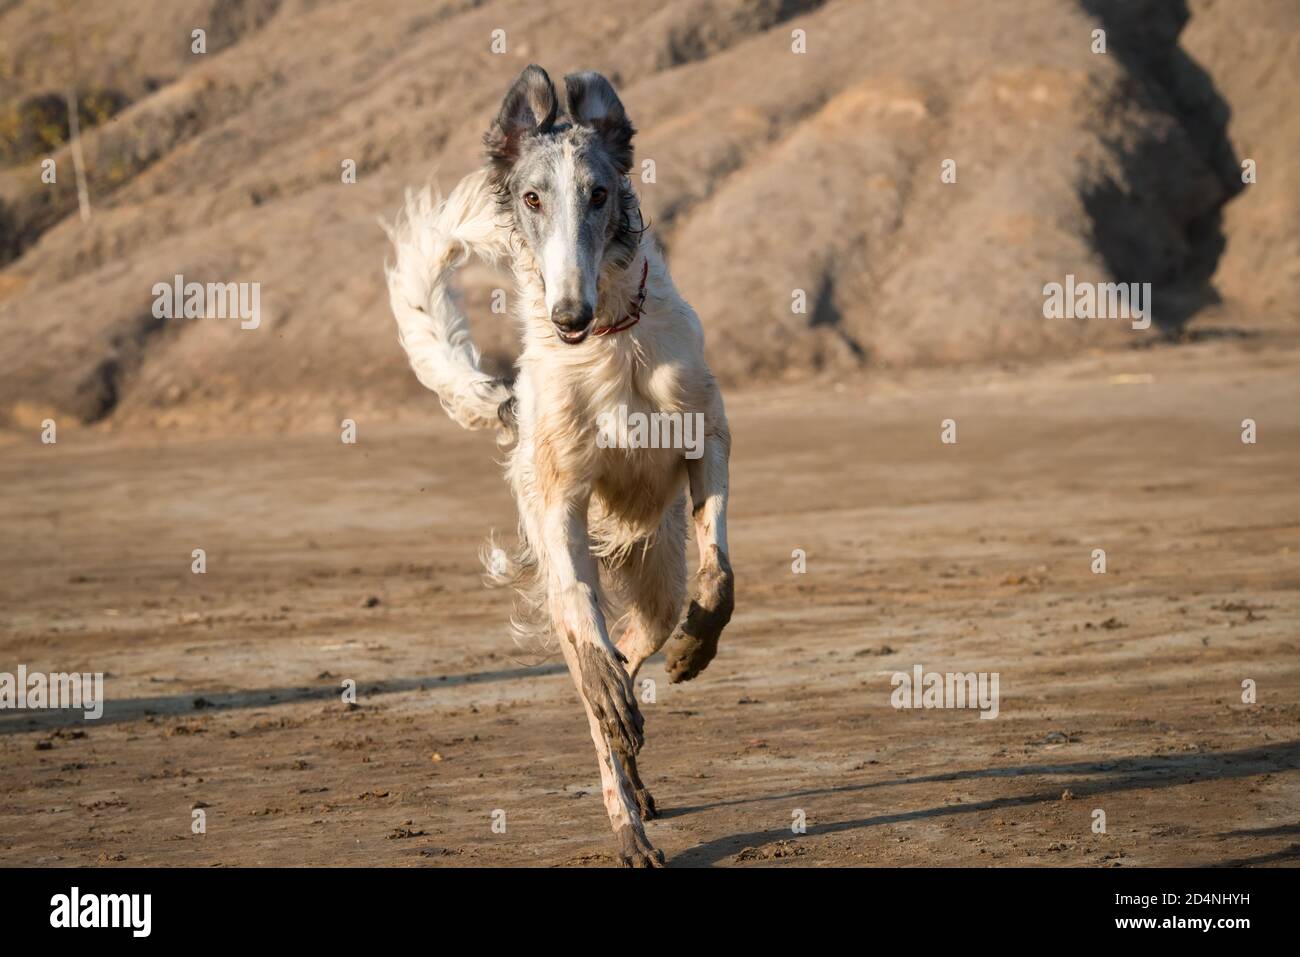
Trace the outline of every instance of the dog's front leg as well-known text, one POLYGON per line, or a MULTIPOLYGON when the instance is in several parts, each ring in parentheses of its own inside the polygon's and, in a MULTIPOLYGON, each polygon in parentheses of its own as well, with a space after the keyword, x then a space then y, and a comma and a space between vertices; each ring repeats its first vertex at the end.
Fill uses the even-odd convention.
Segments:
POLYGON ((623 660, 610 641, 599 605, 597 567, 590 551, 586 521, 587 503, 585 496, 544 510, 540 540, 545 553, 551 617, 567 664, 587 714, 600 768, 604 804, 619 843, 622 862, 633 867, 654 867, 662 864, 662 854, 653 848, 646 835, 628 770, 643 741, 643 722, 629 675, 620 664, 623 660))
POLYGON ((714 410, 708 415, 702 456, 687 461, 693 516, 699 553, 699 565, 686 618, 676 628, 666 647, 666 666, 671 682, 676 683, 692 679, 704 669, 716 654, 719 638, 734 609, 734 578, 728 555, 726 526, 729 474, 730 435, 720 397, 714 396, 714 410))

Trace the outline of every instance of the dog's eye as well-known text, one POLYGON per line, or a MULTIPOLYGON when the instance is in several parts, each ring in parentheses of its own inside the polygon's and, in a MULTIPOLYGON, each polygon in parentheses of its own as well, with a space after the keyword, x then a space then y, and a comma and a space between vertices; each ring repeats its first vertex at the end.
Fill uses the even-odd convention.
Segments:
POLYGON ((540 208, 541 203, 540 198, 536 192, 531 191, 524 194, 523 198, 527 206, 531 209, 536 210, 540 208))
POLYGON ((592 206, 596 208, 602 207, 606 201, 607 197, 607 191, 602 187, 598 187, 592 191, 590 202, 592 206))

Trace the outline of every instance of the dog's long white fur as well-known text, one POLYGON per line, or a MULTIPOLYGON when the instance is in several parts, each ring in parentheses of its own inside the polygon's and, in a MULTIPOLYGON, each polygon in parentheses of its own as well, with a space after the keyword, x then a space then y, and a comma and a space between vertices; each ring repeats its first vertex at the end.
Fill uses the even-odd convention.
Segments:
POLYGON ((608 263, 595 309, 598 328, 615 324, 644 292, 636 329, 570 346, 558 340, 546 304, 540 265, 526 242, 513 243, 485 170, 466 177, 443 202, 428 189, 408 194, 404 209, 390 232, 397 260, 386 272, 402 345, 419 380, 437 394, 449 416, 466 428, 501 426, 500 403, 514 398, 505 467, 520 514, 520 545, 504 568, 489 560, 489 577, 500 585, 512 580, 521 590, 522 630, 555 634, 584 706, 601 771, 602 797, 624 861, 647 867, 657 859, 641 820, 652 803, 635 768, 641 722, 631 681, 644 661, 664 646, 670 679, 687 681, 707 665, 732 611, 733 578, 727 553, 726 521, 730 435, 720 392, 704 360, 702 327, 696 314, 678 293, 652 240, 642 234, 631 263, 608 263), (524 338, 513 389, 486 374, 448 286, 453 272, 472 252, 491 262, 508 255, 516 279, 516 311, 524 338), (600 413, 622 405, 632 409, 700 412, 704 419, 704 455, 689 461, 678 448, 602 448, 592 434, 600 413), (700 558, 687 617, 680 620, 686 582, 686 488, 700 558), (612 594, 624 612, 621 633, 610 627, 612 594))
POLYGON ((494 193, 486 185, 486 173, 481 171, 464 178, 445 200, 428 187, 407 191, 405 204, 392 227, 384 226, 395 249, 396 261, 385 268, 391 305, 398 326, 400 342, 419 381, 436 394, 450 418, 469 430, 499 426, 498 409, 511 396, 508 386, 480 369, 480 353, 472 342, 464 316, 452 296, 450 281, 456 269, 473 253, 492 263, 508 252, 507 233, 499 225, 494 193))

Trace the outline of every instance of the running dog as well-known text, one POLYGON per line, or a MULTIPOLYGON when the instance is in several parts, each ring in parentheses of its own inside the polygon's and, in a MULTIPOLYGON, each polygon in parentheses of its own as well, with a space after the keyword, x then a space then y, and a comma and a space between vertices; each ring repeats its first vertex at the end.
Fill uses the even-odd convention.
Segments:
POLYGON ((636 769, 644 729, 632 683, 642 662, 666 645, 667 672, 674 683, 694 678, 715 657, 720 633, 732 615, 734 586, 726 535, 730 435, 720 391, 705 361, 701 321, 675 289, 661 253, 646 231, 631 180, 634 129, 611 83, 595 72, 568 74, 558 91, 545 71, 532 64, 513 83, 485 137, 487 163, 440 201, 427 189, 407 193, 405 206, 389 233, 396 253, 386 275, 401 342, 418 379, 436 394, 450 417, 466 428, 496 428, 507 454, 506 474, 519 508, 519 544, 510 556, 497 547, 484 549, 489 582, 517 586, 516 630, 558 642, 586 712, 600 767, 604 801, 625 865, 662 866, 664 856, 649 843, 642 821, 655 816, 655 806, 636 769), (515 310, 524 339, 513 382, 487 375, 448 287, 453 273, 472 253, 488 261, 510 261, 517 288, 515 310), (681 448, 647 447, 627 434, 628 413, 702 415, 704 445, 689 456, 681 448), (682 617, 686 585, 687 489, 700 558, 689 607, 682 617))

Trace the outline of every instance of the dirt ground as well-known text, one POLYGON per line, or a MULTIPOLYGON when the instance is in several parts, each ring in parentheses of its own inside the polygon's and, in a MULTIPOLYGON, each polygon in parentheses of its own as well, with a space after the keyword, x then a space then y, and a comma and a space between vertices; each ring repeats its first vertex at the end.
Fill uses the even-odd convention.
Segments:
MULTIPOLYGON (((640 768, 664 813, 647 830, 672 865, 1293 865, 1300 860, 1300 341, 1223 338, 1028 368, 910 373, 740 392, 728 398, 735 436, 731 532, 738 609, 715 662, 693 683, 669 686, 658 658, 642 674, 655 682, 640 768), (894 710, 890 675, 920 664, 928 671, 998 672, 1002 702, 995 721, 968 710, 894 710), (1258 421, 1258 444, 1241 443, 1242 418, 1258 421), (940 443, 940 421, 957 420, 957 444, 940 443), (1106 549, 1107 573, 1092 574, 1092 549, 1106 549), (1257 682, 1257 703, 1242 703, 1243 680, 1257 682), (792 550, 806 551, 806 574, 792 572, 792 550), (1094 810, 1105 811, 1106 833, 1093 833, 1094 810)), ((0 671, 105 671, 108 705, 97 723, 59 712, 0 712, 0 865, 608 865, 616 862, 586 725, 561 662, 514 646, 506 628, 510 597, 481 587, 475 553, 490 528, 513 529, 513 512, 489 436, 452 427, 430 399, 427 424, 360 423, 355 447, 333 434, 198 439, 66 429, 52 447, 27 434, 0 447, 0 671), (343 680, 356 680, 359 707, 339 700, 343 680), (191 574, 192 549, 207 550, 207 574, 191 574), (193 808, 206 811, 207 834, 191 834, 193 808)))

